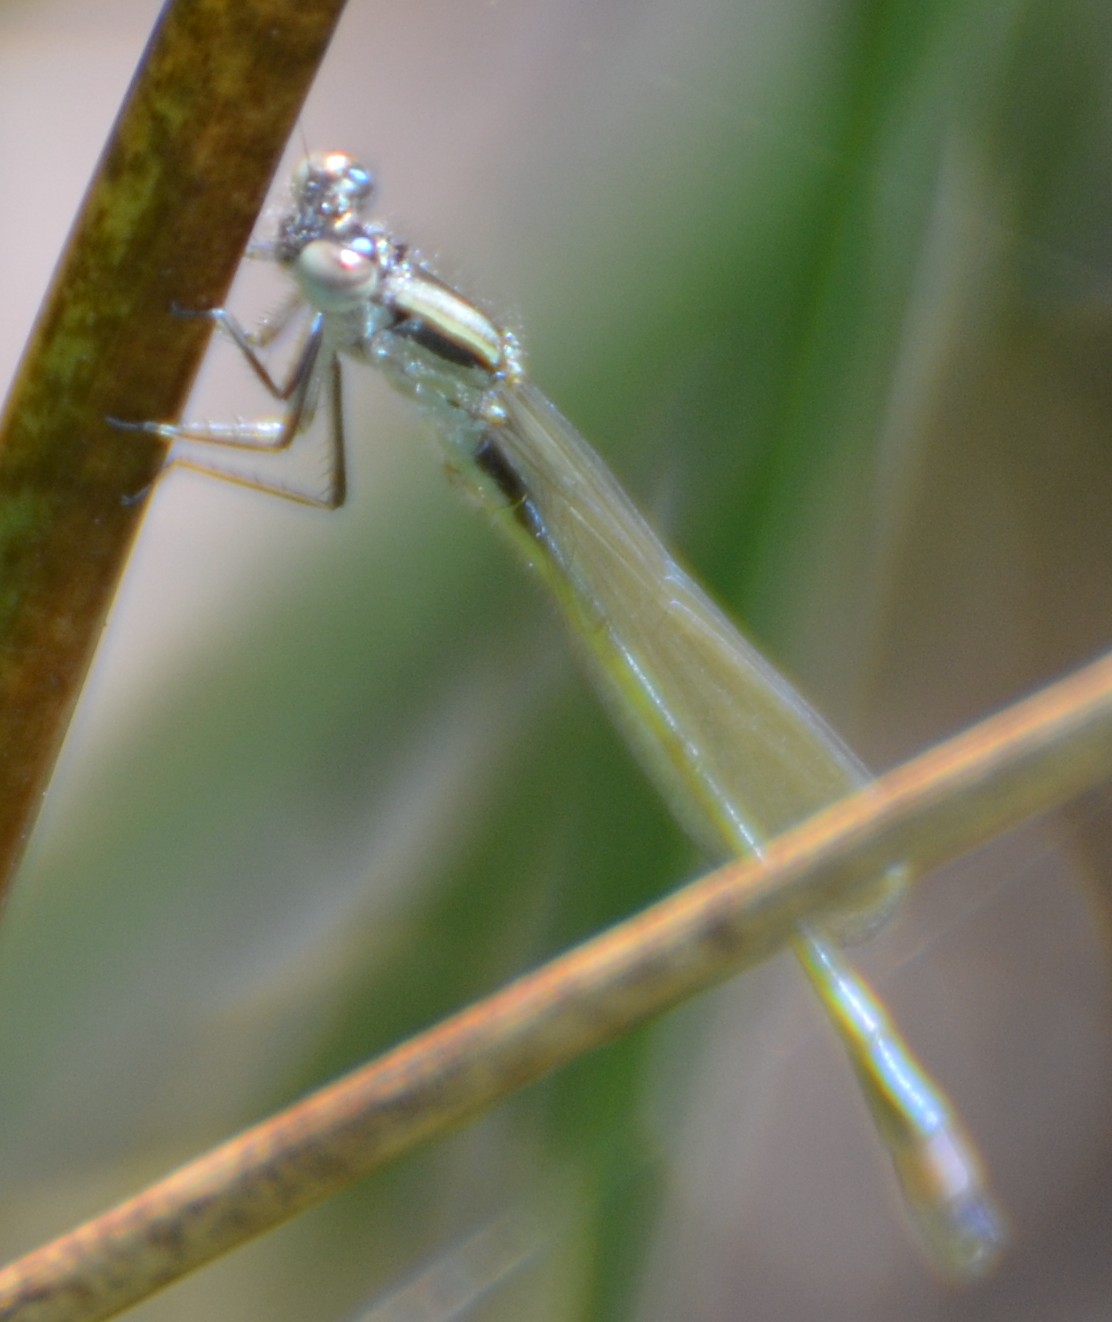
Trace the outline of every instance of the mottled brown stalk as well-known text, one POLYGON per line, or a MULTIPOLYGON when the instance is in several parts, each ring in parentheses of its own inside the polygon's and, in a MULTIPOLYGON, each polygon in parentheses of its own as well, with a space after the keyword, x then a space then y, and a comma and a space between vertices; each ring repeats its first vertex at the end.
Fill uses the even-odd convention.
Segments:
POLYGON ((91 1322, 112 1316, 202 1264, 288 1218, 575 1058, 615 1038, 732 972, 769 955, 791 938, 800 920, 841 904, 860 880, 901 859, 919 871, 938 864, 1112 776, 1112 657, 1108 657, 914 760, 774 841, 763 860, 728 865, 221 1146, 127 1202, 0 1272, 0 1318, 5 1322, 91 1322))
MULTIPOLYGON (((165 418, 178 412, 204 348, 208 323, 172 317, 172 304, 200 307, 220 305, 280 154, 341 9, 341 0, 174 0, 163 13, 114 127, 31 339, 0 428, 0 894, 21 855, 142 511, 140 498, 162 462, 162 444, 111 428, 106 418, 165 418)), ((18 182, 9 181, 4 205, 25 206, 30 224, 44 199, 19 197, 18 182)))

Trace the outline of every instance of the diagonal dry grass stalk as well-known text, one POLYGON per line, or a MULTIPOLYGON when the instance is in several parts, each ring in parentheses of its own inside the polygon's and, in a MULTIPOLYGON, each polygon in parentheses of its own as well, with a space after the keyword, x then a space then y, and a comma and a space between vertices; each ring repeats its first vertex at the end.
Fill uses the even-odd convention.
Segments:
POLYGON ((1112 776, 1112 659, 1110 655, 909 762, 773 842, 763 860, 729 864, 230 1141, 132 1199, 0 1271, 0 1318, 8 1322, 90 1322, 112 1316, 215 1257, 296 1214, 561 1066, 780 948, 802 920, 842 904, 860 880, 899 860, 920 873, 1112 776))

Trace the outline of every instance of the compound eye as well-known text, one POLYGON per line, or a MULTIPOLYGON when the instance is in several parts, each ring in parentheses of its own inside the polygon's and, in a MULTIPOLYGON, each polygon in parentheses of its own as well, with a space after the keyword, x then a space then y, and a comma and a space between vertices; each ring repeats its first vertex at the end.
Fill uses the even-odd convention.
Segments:
POLYGON ((293 267, 293 272, 309 301, 321 311, 340 310, 354 307, 373 298, 379 284, 380 272, 372 254, 324 239, 316 239, 307 244, 298 255, 293 267))
POLYGON ((372 173, 357 162, 345 157, 346 164, 343 172, 342 181, 338 185, 355 206, 365 203, 371 196, 374 190, 374 183, 372 173))
POLYGON ((345 153, 336 151, 318 151, 310 154, 304 162, 304 166, 309 172, 322 178, 335 179, 341 178, 354 163, 352 158, 345 153))
POLYGON ((294 175, 293 188, 295 196, 326 214, 341 215, 362 209, 373 193, 374 185, 373 177, 367 169, 345 153, 335 152, 316 152, 301 161, 294 175))
POLYGON ((310 154, 300 162, 295 173, 295 186, 311 181, 321 185, 334 182, 343 178, 349 168, 356 163, 346 153, 318 151, 310 154))

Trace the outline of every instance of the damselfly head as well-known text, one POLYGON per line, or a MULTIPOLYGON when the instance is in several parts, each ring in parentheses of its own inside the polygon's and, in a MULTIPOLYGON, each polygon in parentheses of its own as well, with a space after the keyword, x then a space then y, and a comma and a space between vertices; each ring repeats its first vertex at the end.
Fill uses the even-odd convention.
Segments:
POLYGON ((363 216, 375 191, 373 177, 366 168, 344 153, 334 152, 315 152, 300 162, 292 181, 292 206, 280 222, 276 248, 279 260, 289 264, 295 261, 304 247, 313 240, 327 237, 347 242, 360 232, 363 216))

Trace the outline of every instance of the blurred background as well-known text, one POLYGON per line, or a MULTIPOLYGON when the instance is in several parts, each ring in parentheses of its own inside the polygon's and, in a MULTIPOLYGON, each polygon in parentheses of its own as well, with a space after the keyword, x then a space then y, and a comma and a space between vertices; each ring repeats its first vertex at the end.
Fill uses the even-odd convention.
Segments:
MULTIPOLYGON (((601 452, 684 559, 874 767, 885 768, 1096 655, 1112 632, 1112 11, 1095 0, 638 0, 411 0, 403 6, 353 0, 301 122, 305 145, 347 149, 378 172, 384 217, 442 271, 522 332, 533 376, 601 452)), ((585 692, 545 600, 451 487, 422 424, 370 372, 346 373, 354 472, 348 507, 330 516, 180 472, 157 487, 0 936, 0 1254, 7 1259, 91 1215, 217 1141, 697 873, 700 865, 585 692)), ((792 964, 783 959, 725 986, 133 1311, 142 1322, 354 1322, 408 1278, 449 1269, 472 1310, 429 1318, 713 1320, 1105 1318, 1112 1285, 1112 1019, 1108 933, 1112 801, 1098 793, 929 879, 861 960, 978 1138, 1012 1225, 1012 1249, 993 1278, 960 1291, 939 1282, 916 1254, 847 1065, 792 964)), ((5 2, 0 8, 0 380, 10 376, 90 172, 158 9, 152 0, 5 2)), ((211 418, 265 410, 233 355, 217 351, 190 412, 211 418)), ((280 298, 278 277, 254 271, 239 310, 280 298)))

